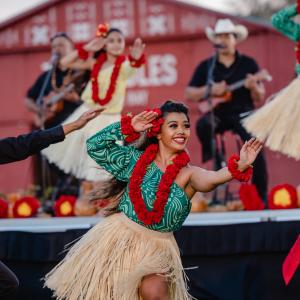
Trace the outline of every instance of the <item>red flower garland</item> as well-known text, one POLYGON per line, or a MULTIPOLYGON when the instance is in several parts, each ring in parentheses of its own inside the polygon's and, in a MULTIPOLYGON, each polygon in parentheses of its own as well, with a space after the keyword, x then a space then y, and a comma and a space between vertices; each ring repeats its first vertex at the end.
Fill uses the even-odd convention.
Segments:
POLYGON ((0 199, 0 218, 7 218, 8 216, 8 202, 2 199, 0 199))
POLYGON ((75 215, 75 214, 74 210, 76 201, 76 197, 68 195, 61 195, 56 202, 55 201, 54 208, 55 216, 60 217, 70 217, 75 215))
POLYGON ((40 204, 39 200, 33 197, 23 197, 15 202, 13 206, 13 217, 16 218, 22 218, 31 217, 37 214, 40 204))
MULTIPOLYGON (((136 140, 140 137, 140 133, 135 132, 134 128, 133 128, 131 123, 132 119, 132 115, 130 114, 125 115, 127 116, 122 116, 121 121, 121 130, 123 134, 125 137, 125 141, 129 143, 130 143, 136 140)), ((152 126, 147 132, 147 137, 150 138, 156 136, 160 132, 161 128, 161 126, 164 122, 164 120, 161 116, 162 114, 159 108, 152 109, 154 110, 148 109, 146 110, 147 112, 152 111, 157 113, 157 118, 152 121, 152 126)))
POLYGON ((76 47, 78 55, 79 58, 85 61, 86 60, 87 60, 89 56, 89 52, 87 51, 83 48, 83 44, 77 44, 76 47))
POLYGON ((151 122, 153 126, 149 129, 147 133, 147 137, 150 138, 156 136, 160 132, 162 124, 164 123, 164 119, 160 116, 162 116, 161 110, 159 108, 155 108, 152 110, 148 109, 147 111, 152 111, 157 113, 158 117, 151 122))
POLYGON ((241 158, 237 155, 233 155, 229 158, 228 163, 228 165, 227 166, 230 173, 232 174, 233 178, 234 178, 242 182, 248 182, 252 176, 253 172, 253 168, 249 167, 246 171, 242 172, 238 170, 238 163, 237 163, 240 159, 241 158))
POLYGON ((101 37, 105 38, 106 37, 109 30, 109 25, 106 23, 102 24, 99 24, 96 31, 96 37, 101 37))
POLYGON ((274 187, 273 187, 268 196, 268 207, 271 209, 290 209, 297 208, 297 191, 292 185, 288 184, 281 184, 283 185, 278 185, 274 187), (274 200, 275 196, 276 193, 281 190, 286 190, 289 196, 290 204, 285 205, 281 204, 276 204, 274 200))
POLYGON ((125 137, 125 141, 128 143, 131 143, 136 140, 140 137, 140 133, 135 132, 134 128, 133 128, 131 123, 132 119, 132 115, 128 114, 126 116, 122 116, 121 121, 121 129, 122 133, 125 137))
POLYGON ((138 68, 142 66, 144 63, 145 65, 146 59, 146 58, 145 54, 141 54, 143 55, 137 60, 130 55, 128 57, 130 64, 133 68, 138 68))
POLYGON ((181 169, 187 165, 190 160, 188 154, 184 151, 179 154, 173 159, 172 163, 166 169, 165 173, 163 174, 156 193, 156 199, 152 211, 149 211, 146 206, 142 196, 141 186, 148 167, 155 158, 157 154, 158 150, 158 144, 151 144, 145 151, 137 162, 132 174, 129 184, 129 195, 135 211, 137 215, 138 219, 146 225, 149 225, 160 222, 162 218, 164 213, 164 209, 168 199, 171 187, 177 175, 181 169))
POLYGON ((300 0, 298 0, 297 3, 297 13, 300 14, 300 0))
POLYGON ((106 53, 102 53, 98 58, 96 62, 93 67, 91 74, 92 88, 92 98, 95 103, 97 103, 102 106, 106 105, 111 99, 114 93, 116 86, 116 84, 119 74, 122 63, 125 61, 126 57, 122 55, 117 57, 111 77, 110 81, 110 85, 107 91, 105 98, 101 99, 99 97, 99 92, 98 75, 102 67, 102 66, 107 59, 107 57, 106 53))
POLYGON ((249 211, 258 210, 263 210, 265 205, 264 204, 258 193, 255 185, 251 184, 242 184, 239 190, 239 195, 242 202, 245 210, 249 211))

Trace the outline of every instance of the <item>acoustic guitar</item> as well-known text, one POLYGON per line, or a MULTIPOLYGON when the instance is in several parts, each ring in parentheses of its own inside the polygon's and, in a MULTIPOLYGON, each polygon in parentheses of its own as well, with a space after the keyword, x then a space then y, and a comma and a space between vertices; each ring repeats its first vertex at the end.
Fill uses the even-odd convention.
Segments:
POLYGON ((33 120, 34 124, 36 127, 40 127, 44 124, 46 124, 52 120, 57 114, 63 110, 64 106, 64 99, 66 95, 74 90, 75 85, 72 83, 70 83, 58 93, 52 92, 46 97, 44 97, 43 104, 38 113, 35 114, 33 120))
POLYGON ((47 96, 43 98, 43 104, 40 108, 39 112, 34 115, 33 121, 36 127, 40 127, 44 124, 51 122, 56 115, 61 112, 64 108, 64 101, 73 101, 65 99, 68 94, 75 92, 75 88, 78 81, 82 78, 83 74, 82 72, 76 72, 72 77, 72 82, 71 82, 60 90, 60 92, 56 92, 54 91, 50 92, 47 96))
MULTIPOLYGON (((230 102, 232 98, 232 92, 244 86, 247 79, 245 78, 243 79, 238 81, 234 83, 229 85, 226 91, 223 95, 217 97, 213 97, 211 100, 211 105, 208 100, 201 100, 201 101, 198 105, 198 110, 203 114, 205 114, 213 110, 219 105, 223 103, 230 102)), ((260 71, 253 75, 256 81, 272 81, 272 77, 266 69, 260 71)))

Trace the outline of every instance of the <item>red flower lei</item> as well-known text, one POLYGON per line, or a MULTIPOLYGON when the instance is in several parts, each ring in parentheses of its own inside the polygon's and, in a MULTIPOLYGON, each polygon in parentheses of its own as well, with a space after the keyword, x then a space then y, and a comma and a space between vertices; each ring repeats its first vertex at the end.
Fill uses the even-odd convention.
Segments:
POLYGON ((7 218, 8 216, 8 202, 0 198, 0 218, 7 218))
POLYGON ((239 190, 239 195, 242 202, 245 210, 248 211, 259 210, 263 210, 265 206, 257 191, 256 186, 252 184, 242 184, 239 190))
MULTIPOLYGON (((125 141, 128 143, 132 143, 140 137, 140 133, 135 132, 134 128, 132 127, 131 122, 133 117, 131 113, 122 116, 121 121, 121 129, 122 133, 125 137, 125 141)), ((164 123, 164 119, 162 118, 162 114, 159 108, 154 108, 156 109, 148 109, 146 110, 147 112, 152 111, 157 113, 158 117, 151 122, 153 126, 147 131, 147 137, 150 138, 156 136, 160 132, 162 124, 164 123)))
POLYGON ((116 86, 116 82, 118 78, 121 66, 124 61, 125 61, 126 57, 122 55, 117 58, 115 62, 114 68, 112 73, 110 81, 110 85, 107 91, 105 98, 101 99, 99 98, 99 94, 98 75, 102 67, 102 66, 107 59, 107 56, 105 52, 98 57, 96 62, 93 67, 91 74, 92 88, 92 98, 94 102, 99 104, 102 106, 106 105, 111 99, 114 93, 116 86))
POLYGON ((137 162, 132 174, 129 184, 129 195, 135 211, 137 215, 138 219, 146 225, 149 225, 160 222, 162 218, 164 213, 164 209, 168 199, 171 187, 177 175, 181 169, 187 165, 190 160, 188 154, 184 151, 179 154, 173 159, 172 163, 167 167, 165 172, 162 177, 157 190, 156 195, 156 199, 152 211, 149 211, 146 206, 142 196, 141 186, 148 167, 155 158, 158 151, 158 144, 153 144, 148 147, 137 162))
POLYGON ((242 182, 248 182, 252 176, 253 172, 253 168, 251 167, 250 167, 246 170, 243 172, 239 171, 238 168, 238 163, 237 163, 240 159, 241 158, 237 155, 233 155, 229 158, 227 166, 229 171, 233 177, 234 178, 242 182))
POLYGON ((159 108, 155 108, 153 109, 147 109, 147 111, 151 111, 156 112, 158 116, 151 122, 153 126, 149 129, 148 128, 147 137, 150 138, 156 136, 160 132, 162 124, 164 123, 164 119, 162 118, 162 114, 160 109, 159 108))

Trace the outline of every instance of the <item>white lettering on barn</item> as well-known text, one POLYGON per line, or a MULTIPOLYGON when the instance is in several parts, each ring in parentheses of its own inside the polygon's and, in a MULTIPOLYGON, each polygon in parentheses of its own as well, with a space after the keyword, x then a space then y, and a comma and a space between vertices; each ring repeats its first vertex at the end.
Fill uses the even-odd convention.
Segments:
POLYGON ((70 35, 74 42, 82 42, 87 41, 93 37, 96 31, 96 4, 91 2, 89 3, 82 1, 75 3, 71 3, 67 5, 65 10, 66 18, 66 24, 67 30, 70 34, 70 35))
POLYGON ((147 106, 149 101, 149 92, 146 90, 128 90, 126 96, 126 104, 129 106, 134 106, 132 107, 141 106, 147 106))
POLYGON ((129 81, 128 86, 131 87, 149 87, 168 86, 172 86, 176 84, 178 78, 177 63, 177 59, 175 55, 171 54, 156 54, 154 55, 149 55, 146 66, 138 70, 136 75, 129 81))

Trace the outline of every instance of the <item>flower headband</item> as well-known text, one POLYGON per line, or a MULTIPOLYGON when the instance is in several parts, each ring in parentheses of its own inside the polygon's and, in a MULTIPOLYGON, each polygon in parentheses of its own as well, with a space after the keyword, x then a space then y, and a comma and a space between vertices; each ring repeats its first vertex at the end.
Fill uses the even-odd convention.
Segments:
POLYGON ((156 112, 158 116, 151 122, 153 126, 149 129, 148 128, 147 136, 148 138, 152 137, 157 136, 157 135, 160 131, 161 127, 164 122, 164 119, 162 117, 162 113, 160 109, 159 108, 155 108, 153 109, 147 109, 148 113, 150 111, 156 112))
MULTIPOLYGON (((121 130, 124 136, 125 136, 125 140, 127 143, 131 143, 138 139, 140 137, 140 133, 135 132, 135 131, 131 124, 132 118, 132 114, 126 114, 128 115, 123 115, 121 119, 121 130)), ((147 130, 147 137, 150 138, 156 136, 160 132, 161 126, 164 122, 160 109, 156 108, 154 109, 149 109, 145 110, 148 112, 151 111, 156 112, 158 116, 151 122, 152 126, 152 127, 147 130)))
POLYGON ((103 37, 103 38, 107 37, 107 34, 109 30, 109 25, 106 23, 102 24, 99 24, 97 28, 96 35, 96 37, 103 37))

